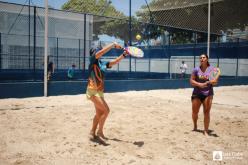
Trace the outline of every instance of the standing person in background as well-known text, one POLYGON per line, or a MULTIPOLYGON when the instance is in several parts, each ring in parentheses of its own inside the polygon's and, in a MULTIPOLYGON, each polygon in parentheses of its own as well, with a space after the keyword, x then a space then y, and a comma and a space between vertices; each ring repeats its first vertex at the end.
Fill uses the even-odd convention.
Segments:
POLYGON ((96 114, 95 115, 93 121, 92 128, 90 132, 91 137, 95 139, 97 137, 105 139, 107 138, 104 136, 103 129, 105 121, 110 111, 108 105, 105 100, 104 97, 104 74, 107 68, 111 68, 113 65, 117 64, 128 55, 125 50, 119 57, 118 57, 112 61, 106 62, 101 61, 100 58, 113 48, 120 49, 123 47, 116 43, 112 43, 103 48, 97 49, 92 48, 90 51, 90 55, 89 74, 88 83, 86 93, 87 98, 92 101, 95 107, 96 114), (96 130, 98 126, 98 130, 96 134, 96 131, 96 130))
POLYGON ((188 67, 187 66, 187 65, 183 60, 181 66, 180 64, 181 78, 185 78, 186 71, 188 67))
POLYGON ((67 77, 70 79, 73 79, 75 74, 75 69, 76 65, 75 64, 71 64, 73 65, 68 69, 67 73, 67 77))
POLYGON ((48 63, 47 74, 48 72, 47 77, 48 82, 51 78, 52 76, 53 73, 54 75, 54 70, 55 66, 53 62, 51 61, 48 63))
POLYGON ((220 30, 221 36, 221 42, 226 42, 227 40, 227 34, 222 30, 220 30))
POLYGON ((204 119, 204 135, 209 135, 209 129, 208 131, 210 120, 210 112, 214 93, 213 89, 213 85, 216 85, 218 81, 218 76, 216 79, 209 81, 209 76, 211 71, 214 67, 210 65, 208 61, 208 57, 206 54, 202 54, 201 56, 200 54, 200 66, 193 69, 190 80, 190 83, 194 88, 191 99, 192 101, 192 118, 194 126, 193 130, 197 132, 197 122, 199 110, 201 106, 202 105, 203 105, 204 119))

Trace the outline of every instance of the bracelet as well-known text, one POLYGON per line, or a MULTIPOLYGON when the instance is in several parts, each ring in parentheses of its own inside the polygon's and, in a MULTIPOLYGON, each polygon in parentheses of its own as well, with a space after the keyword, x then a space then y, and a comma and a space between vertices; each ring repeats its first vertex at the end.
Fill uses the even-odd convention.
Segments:
POLYGON ((125 58, 127 55, 126 56, 123 52, 122 56, 125 58))

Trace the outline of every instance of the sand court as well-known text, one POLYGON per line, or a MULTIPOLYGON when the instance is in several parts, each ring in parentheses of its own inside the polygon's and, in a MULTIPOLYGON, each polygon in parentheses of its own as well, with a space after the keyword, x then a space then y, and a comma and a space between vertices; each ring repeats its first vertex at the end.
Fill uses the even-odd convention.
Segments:
POLYGON ((215 94, 211 111, 211 119, 209 128, 211 132, 209 137, 204 136, 202 132, 203 128, 203 113, 202 108, 199 114, 198 127, 201 131, 195 132, 192 131, 193 125, 191 117, 191 102, 190 97, 193 89, 160 90, 142 91, 133 91, 114 93, 106 93, 105 98, 110 108, 110 114, 106 122, 105 129, 105 135, 109 138, 104 145, 96 141, 89 140, 89 133, 95 111, 92 103, 86 99, 85 94, 70 96, 65 96, 39 97, 19 99, 0 99, 0 164, 36 164, 106 164, 183 164, 215 164, 218 162, 213 161, 213 151, 221 151, 225 154, 221 163, 230 164, 246 164, 248 160, 248 154, 247 150, 248 146, 248 86, 231 86, 227 87, 214 87, 215 94), (230 152, 234 157, 228 156, 230 152))

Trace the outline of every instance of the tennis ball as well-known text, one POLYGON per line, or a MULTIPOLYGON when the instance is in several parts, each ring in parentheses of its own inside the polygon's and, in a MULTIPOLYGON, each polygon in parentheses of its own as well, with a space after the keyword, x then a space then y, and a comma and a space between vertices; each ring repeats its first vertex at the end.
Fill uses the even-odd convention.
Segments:
POLYGON ((142 39, 141 38, 141 37, 138 33, 136 36, 137 41, 138 40, 142 39))

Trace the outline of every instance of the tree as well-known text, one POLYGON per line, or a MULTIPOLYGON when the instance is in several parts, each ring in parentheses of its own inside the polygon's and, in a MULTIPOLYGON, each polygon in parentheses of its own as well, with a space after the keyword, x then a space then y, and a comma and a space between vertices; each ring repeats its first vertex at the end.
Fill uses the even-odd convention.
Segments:
POLYGON ((125 15, 123 13, 116 10, 113 5, 110 4, 113 2, 106 0, 69 0, 69 1, 65 3, 62 7, 63 10, 68 10, 78 12, 88 13, 96 15, 106 16, 111 17, 125 17, 125 15))
POLYGON ((62 6, 62 10, 67 10, 79 12, 92 14, 95 15, 94 18, 93 27, 94 39, 98 39, 98 35, 105 34, 116 37, 125 40, 127 35, 125 27, 127 17, 121 12, 116 10, 114 6, 112 4, 111 6, 111 1, 105 0, 70 0, 62 6), (104 16, 105 18, 101 17, 104 16))
MULTIPOLYGON (((98 39, 98 35, 104 34, 118 38, 124 41, 124 42, 128 42, 129 40, 129 26, 128 17, 126 16, 121 12, 116 10, 112 4, 111 6, 111 1, 103 0, 71 0, 64 4, 62 8, 63 10, 67 10, 85 13, 89 13, 95 15, 94 17, 93 28, 94 40, 98 39), (101 17, 104 16, 106 17, 101 17)), ((132 17, 132 40, 136 40, 135 39, 136 34, 141 34, 142 28, 140 25, 140 21, 139 23, 137 19, 138 18, 132 17)))

